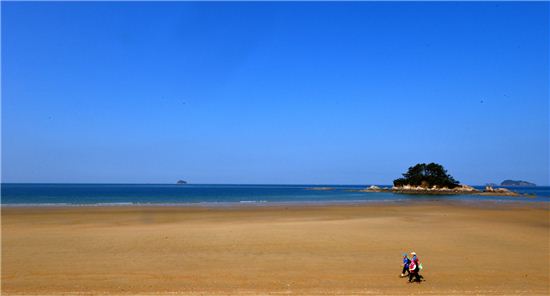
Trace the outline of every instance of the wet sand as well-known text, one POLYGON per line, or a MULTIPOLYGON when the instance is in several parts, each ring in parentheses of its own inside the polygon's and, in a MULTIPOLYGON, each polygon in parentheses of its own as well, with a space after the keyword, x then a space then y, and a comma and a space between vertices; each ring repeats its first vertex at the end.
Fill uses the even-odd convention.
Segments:
POLYGON ((486 204, 446 203, 434 202, 399 205, 265 206, 215 208, 193 207, 122 207, 26 208, 2 208, 2 294, 141 294, 145 295, 276 294, 319 295, 385 294, 389 295, 404 294, 460 295, 467 294, 500 295, 548 295, 550 291, 550 211, 547 203, 486 204), (423 274, 426 281, 419 284, 408 284, 406 279, 399 278, 401 253, 413 250, 418 253, 424 267, 423 274))

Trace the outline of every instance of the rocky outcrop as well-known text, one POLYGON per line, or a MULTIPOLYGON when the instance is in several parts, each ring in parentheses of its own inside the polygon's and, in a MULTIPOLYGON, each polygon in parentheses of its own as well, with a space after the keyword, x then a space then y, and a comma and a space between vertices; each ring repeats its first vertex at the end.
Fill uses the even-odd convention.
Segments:
POLYGON ((486 186, 485 187, 484 192, 494 192, 494 190, 493 186, 488 185, 486 186))
POLYGON ((518 193, 505 188, 493 188, 490 186, 486 186, 485 190, 481 193, 480 194, 480 195, 489 196, 520 196, 520 194, 518 193))
POLYGON ((472 187, 467 185, 462 184, 455 187, 451 189, 446 187, 440 188, 435 186, 429 187, 413 186, 407 185, 401 186, 397 186, 392 187, 391 191, 396 193, 411 194, 470 194, 479 193, 480 191, 472 187))
POLYGON ((456 190, 464 192, 478 192, 480 191, 471 186, 462 184, 455 188, 453 189, 456 190))
POLYGON ((435 186, 431 187, 412 186, 408 185, 400 186, 394 186, 391 188, 382 188, 374 185, 364 189, 356 190, 345 190, 351 192, 388 192, 402 194, 425 195, 466 195, 464 194, 472 195, 495 196, 523 196, 516 192, 503 188, 494 188, 490 186, 486 186, 484 190, 482 191, 468 185, 460 184, 460 185, 452 189, 445 187, 439 188, 435 186))
POLYGON ((374 185, 372 185, 367 188, 363 189, 353 189, 347 190, 345 191, 352 192, 391 192, 391 188, 387 187, 381 187, 374 185))

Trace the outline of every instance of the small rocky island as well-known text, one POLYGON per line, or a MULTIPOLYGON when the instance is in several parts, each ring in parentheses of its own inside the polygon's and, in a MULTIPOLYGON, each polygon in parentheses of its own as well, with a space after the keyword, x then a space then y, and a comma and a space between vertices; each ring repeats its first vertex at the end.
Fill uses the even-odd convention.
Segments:
POLYGON ((525 181, 517 180, 505 180, 499 185, 504 186, 536 186, 536 184, 525 181))
POLYGON ((409 168, 407 172, 402 175, 404 176, 393 181, 393 187, 381 188, 373 185, 366 189, 358 190, 361 192, 388 192, 404 194, 432 195, 433 194, 445 195, 452 194, 470 194, 496 196, 519 196, 521 195, 505 188, 494 188, 491 186, 486 186, 484 190, 479 190, 473 187, 467 185, 461 184, 450 175, 447 172, 442 165, 434 163, 425 164, 421 163, 409 168))
POLYGON ((179 179, 181 180, 179 180, 175 183, 178 185, 182 185, 187 184, 187 182, 183 180, 179 179))

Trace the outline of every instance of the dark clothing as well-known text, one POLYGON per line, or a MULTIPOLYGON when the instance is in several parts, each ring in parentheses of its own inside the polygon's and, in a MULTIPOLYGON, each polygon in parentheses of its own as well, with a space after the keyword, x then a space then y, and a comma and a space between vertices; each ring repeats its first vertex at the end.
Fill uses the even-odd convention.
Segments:
POLYGON ((411 260, 406 256, 404 256, 403 261, 403 267, 402 274, 405 274, 405 272, 410 273, 408 269, 409 269, 409 265, 411 262, 411 260))
POLYGON ((414 281, 420 282, 421 281, 421 277, 417 271, 416 270, 414 271, 409 273, 409 282, 413 282, 413 278, 414 276, 414 281))
POLYGON ((424 278, 420 275, 419 274, 420 269, 418 260, 415 260, 414 263, 415 263, 414 270, 410 271, 409 274, 409 282, 412 282, 414 276, 414 281, 419 282, 421 282, 421 279, 424 278))

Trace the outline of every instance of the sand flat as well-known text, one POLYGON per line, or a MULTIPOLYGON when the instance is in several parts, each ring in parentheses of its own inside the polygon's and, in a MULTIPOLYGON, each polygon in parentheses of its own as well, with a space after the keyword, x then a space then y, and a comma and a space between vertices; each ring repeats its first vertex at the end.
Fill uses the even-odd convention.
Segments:
POLYGON ((23 208, 2 208, 2 294, 139 294, 143 295, 272 294, 319 295, 384 294, 423 294, 548 295, 550 291, 550 211, 547 204, 529 205, 525 204, 476 206, 463 203, 412 203, 404 205, 261 206, 216 208, 194 207, 125 207, 23 208), (419 284, 407 284, 407 280, 399 278, 401 252, 415 250, 423 261, 425 282, 419 284))

